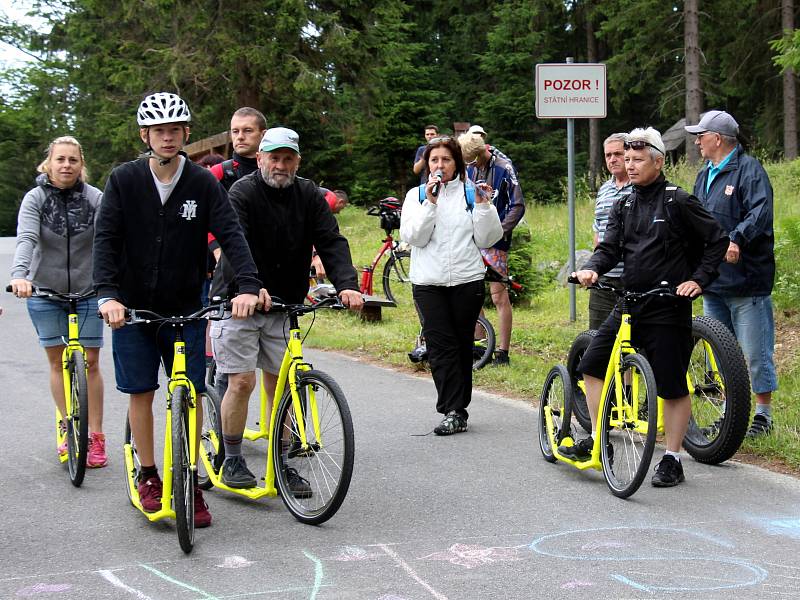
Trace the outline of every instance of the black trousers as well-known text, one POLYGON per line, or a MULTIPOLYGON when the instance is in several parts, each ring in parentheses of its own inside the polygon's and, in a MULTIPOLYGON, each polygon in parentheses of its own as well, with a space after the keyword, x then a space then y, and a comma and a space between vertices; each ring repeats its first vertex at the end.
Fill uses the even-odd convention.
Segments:
POLYGON ((451 287, 443 286, 413 285, 413 296, 421 314, 430 367, 438 395, 436 408, 437 412, 444 414, 455 411, 467 419, 468 415, 466 409, 471 400, 474 335, 475 324, 484 300, 484 280, 475 281, 451 287))

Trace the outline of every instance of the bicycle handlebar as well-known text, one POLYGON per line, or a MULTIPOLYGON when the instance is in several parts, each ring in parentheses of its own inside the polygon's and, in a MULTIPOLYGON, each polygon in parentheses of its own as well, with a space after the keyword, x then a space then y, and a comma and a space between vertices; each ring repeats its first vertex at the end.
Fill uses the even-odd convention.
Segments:
MULTIPOLYGON (((70 300, 74 300, 78 301, 86 299, 96 295, 94 290, 80 294, 81 293, 63 293, 49 288, 33 286, 33 292, 31 297, 56 298, 69 301, 70 300)), ((7 284, 6 288, 6 292, 13 293, 12 286, 7 284)))
POLYGON ((125 311, 126 318, 125 319, 126 324, 157 323, 183 324, 205 318, 210 313, 216 313, 207 317, 210 320, 222 320, 230 317, 225 317, 225 311, 231 308, 231 301, 219 301, 211 304, 189 315, 167 317, 149 310, 126 308, 125 311))
MULTIPOLYGON (((677 286, 669 286, 666 281, 661 282, 660 286, 645 292, 639 292, 615 288, 614 286, 604 283, 599 280, 591 285, 587 286, 587 289, 609 290, 614 292, 617 296, 632 299, 640 298, 646 296, 652 296, 682 298, 692 300, 692 298, 687 296, 680 296, 676 294, 677 286)), ((567 283, 580 284, 577 278, 570 275, 567 279, 567 283)))
POLYGON ((301 304, 284 303, 281 297, 273 296, 271 306, 269 311, 262 311, 266 313, 283 312, 298 315, 306 314, 317 310, 321 308, 330 308, 336 310, 342 310, 347 308, 341 301, 338 296, 332 296, 326 297, 311 305, 301 304))

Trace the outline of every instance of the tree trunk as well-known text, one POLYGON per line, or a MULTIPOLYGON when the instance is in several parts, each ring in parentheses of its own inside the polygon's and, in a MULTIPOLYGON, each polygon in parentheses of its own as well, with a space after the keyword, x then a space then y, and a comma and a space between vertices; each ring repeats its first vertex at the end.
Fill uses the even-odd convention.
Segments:
MULTIPOLYGON (((784 120, 784 157, 788 160, 792 160, 798 157, 797 121, 796 75, 794 69, 788 67, 783 74, 783 98, 784 120)), ((784 38, 792 36, 794 28, 794 0, 782 0, 782 25, 784 38)))
MULTIPOLYGON (((686 96, 685 100, 686 114, 686 124, 691 125, 699 122, 703 104, 703 96, 700 77, 700 56, 698 18, 698 0, 685 0, 684 9, 685 82, 686 96)), ((687 161, 691 164, 697 163, 700 154, 694 143, 695 136, 687 133, 686 138, 686 153, 687 161)))
MULTIPOLYGON (((598 119, 589 119, 589 187, 592 194, 595 194, 598 188, 598 182, 601 176, 603 149, 601 146, 601 142, 598 119)), ((598 62, 597 41, 595 35, 591 3, 587 3, 585 7, 585 22, 587 49, 587 62, 594 63, 598 62)))

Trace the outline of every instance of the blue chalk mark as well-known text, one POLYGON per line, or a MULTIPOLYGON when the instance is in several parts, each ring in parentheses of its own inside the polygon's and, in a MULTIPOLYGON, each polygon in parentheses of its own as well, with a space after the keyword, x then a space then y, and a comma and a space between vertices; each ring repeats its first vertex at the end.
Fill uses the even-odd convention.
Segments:
MULTIPOLYGON (((529 547, 532 551, 550 557, 574 560, 591 560, 611 562, 646 561, 661 561, 665 558, 663 554, 647 554, 628 556, 610 556, 560 553, 546 550, 540 547, 544 542, 566 536, 572 537, 578 534, 586 534, 615 531, 639 531, 643 532, 658 531, 688 535, 701 539, 711 541, 725 547, 732 547, 729 543, 712 537, 683 529, 662 527, 639 527, 622 526, 574 530, 541 536, 532 542, 529 547)), ((741 588, 756 585, 764 581, 769 574, 765 569, 739 559, 724 557, 712 557, 705 555, 684 555, 676 557, 669 557, 671 561, 687 560, 693 562, 702 561, 732 565, 748 570, 753 574, 747 581, 738 581, 710 587, 674 587, 645 585, 618 574, 610 575, 616 580, 640 591, 652 592, 656 591, 667 592, 710 591, 741 588)))
POLYGON ((309 597, 309 600, 315 600, 319 591, 322 586, 322 580, 324 575, 323 570, 323 566, 321 560, 312 554, 303 549, 303 554, 315 564, 315 575, 313 588, 309 597))
POLYGON ((200 594, 203 599, 208 600, 220 600, 220 599, 203 590, 173 578, 162 572, 146 564, 140 564, 141 567, 153 573, 164 580, 176 585, 197 593, 200 594))
POLYGON ((637 590, 649 593, 653 590, 646 586, 637 583, 621 575, 617 574, 611 574, 612 578, 637 590))
POLYGON ((782 535, 787 535, 796 538, 800 538, 800 519, 792 518, 794 519, 775 519, 767 520, 767 527, 770 532, 782 535))

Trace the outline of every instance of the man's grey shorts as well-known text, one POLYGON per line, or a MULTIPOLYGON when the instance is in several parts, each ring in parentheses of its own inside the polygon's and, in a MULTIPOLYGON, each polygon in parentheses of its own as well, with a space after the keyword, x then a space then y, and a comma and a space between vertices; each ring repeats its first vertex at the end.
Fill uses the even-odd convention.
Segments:
POLYGON ((285 314, 269 314, 257 313, 246 319, 228 319, 220 321, 212 321, 209 334, 218 372, 223 373, 241 373, 255 371, 256 367, 274 375, 278 374, 288 338, 288 322, 285 314))

